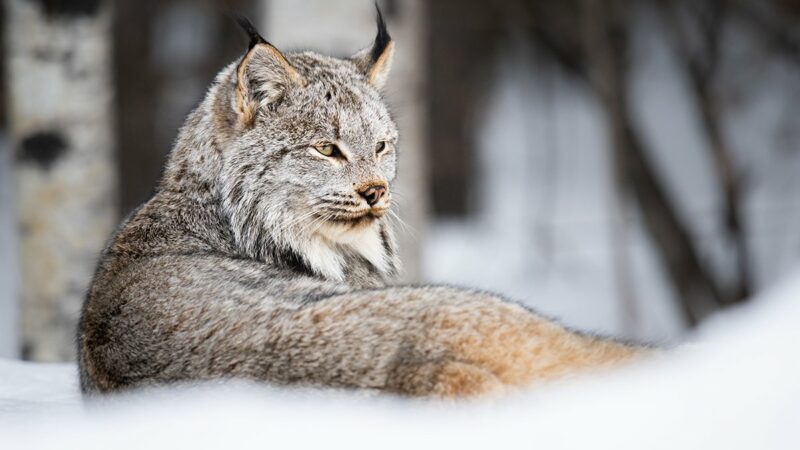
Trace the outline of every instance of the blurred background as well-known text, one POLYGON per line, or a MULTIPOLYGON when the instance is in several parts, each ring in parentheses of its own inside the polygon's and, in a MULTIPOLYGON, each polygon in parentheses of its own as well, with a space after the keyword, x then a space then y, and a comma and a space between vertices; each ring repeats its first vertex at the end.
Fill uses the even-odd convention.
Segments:
MULTIPOLYGON (((520 301, 572 327, 635 340, 670 344, 719 310, 740 304, 778 280, 800 261, 800 1, 796 0, 381 0, 381 6, 397 44, 394 69, 386 95, 401 129, 401 168, 396 190, 406 281, 444 282, 493 290, 520 301)), ((49 361, 74 359, 74 326, 98 255, 117 223, 152 192, 172 143, 187 113, 197 105, 217 71, 243 54, 247 40, 224 13, 233 9, 250 17, 267 39, 283 51, 313 49, 344 57, 370 44, 375 32, 372 0, 136 0, 4 0, 2 12, 0 139, 0 356, 49 361)))

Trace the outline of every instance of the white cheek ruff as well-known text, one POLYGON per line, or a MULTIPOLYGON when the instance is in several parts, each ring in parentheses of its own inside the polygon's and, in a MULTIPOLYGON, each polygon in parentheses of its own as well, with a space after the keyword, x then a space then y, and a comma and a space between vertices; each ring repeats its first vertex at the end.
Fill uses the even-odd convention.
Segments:
MULTIPOLYGON (((322 245, 327 244, 328 251, 339 256, 336 247, 348 249, 368 260, 380 272, 385 273, 389 271, 390 265, 376 221, 369 225, 364 227, 353 228, 347 225, 327 224, 320 227, 318 231, 322 245)), ((343 273, 343 258, 339 257, 338 273, 343 273)))
POLYGON ((349 245, 356 253, 362 256, 374 266, 382 273, 388 272, 390 268, 389 261, 377 225, 376 221, 367 228, 360 231, 360 237, 352 241, 349 245))
POLYGON ((313 235, 305 239, 301 239, 295 243, 295 247, 299 252, 310 267, 314 272, 326 278, 338 281, 344 281, 344 275, 343 267, 344 261, 342 256, 326 238, 317 235, 313 235))

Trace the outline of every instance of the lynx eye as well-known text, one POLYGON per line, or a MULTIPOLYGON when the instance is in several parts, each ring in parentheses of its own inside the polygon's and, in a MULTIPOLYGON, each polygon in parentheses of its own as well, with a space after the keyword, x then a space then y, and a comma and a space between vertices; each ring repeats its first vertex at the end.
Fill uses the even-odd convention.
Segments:
POLYGON ((381 153, 386 149, 387 145, 385 141, 380 141, 376 146, 376 150, 375 148, 376 154, 380 154, 381 153))
POLYGON ((340 155, 341 153, 339 149, 335 144, 329 143, 325 143, 323 144, 319 144, 315 146, 316 150, 321 154, 328 157, 334 157, 340 155))

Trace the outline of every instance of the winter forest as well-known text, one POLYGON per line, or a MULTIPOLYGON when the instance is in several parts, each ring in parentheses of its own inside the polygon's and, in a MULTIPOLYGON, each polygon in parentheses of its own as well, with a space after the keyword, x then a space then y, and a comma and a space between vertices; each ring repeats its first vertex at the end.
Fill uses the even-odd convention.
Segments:
MULTIPOLYGON (((397 48, 385 96, 401 131, 394 222, 403 263, 402 283, 440 283, 496 291, 574 329, 679 352, 649 366, 487 405, 473 404, 440 417, 438 407, 325 393, 237 390, 171 394, 152 418, 142 402, 134 408, 118 405, 105 425, 86 417, 50 417, 45 426, 59 433, 39 433, 33 448, 99 448, 123 436, 131 447, 163 443, 196 429, 223 427, 234 441, 203 431, 185 446, 245 446, 269 432, 286 444, 305 434, 298 422, 309 416, 322 422, 319 434, 300 439, 306 445, 343 442, 360 432, 356 446, 381 444, 382 432, 409 431, 388 446, 537 442, 528 435, 535 429, 546 448, 796 448, 800 408, 800 356, 792 344, 799 337, 800 303, 800 0, 380 0, 380 5, 397 48), (623 437, 613 432, 621 421, 639 430, 623 437), (271 419, 281 427, 254 432, 252 427, 271 419), (97 440, 86 443, 80 433, 98 433, 97 440), (204 401, 217 406, 214 412, 204 416, 204 401), (186 413, 188 420, 166 421, 186 413)), ((74 389, 75 331, 82 303, 101 251, 119 222, 152 194, 179 129, 219 70, 243 55, 248 42, 230 12, 245 14, 271 43, 285 50, 309 49, 343 57, 370 44, 375 32, 373 0, 4 0, 0 14, 0 310, 0 437, 0 448, 21 448, 36 431, 35 418, 50 408, 74 412, 81 400, 74 389)))

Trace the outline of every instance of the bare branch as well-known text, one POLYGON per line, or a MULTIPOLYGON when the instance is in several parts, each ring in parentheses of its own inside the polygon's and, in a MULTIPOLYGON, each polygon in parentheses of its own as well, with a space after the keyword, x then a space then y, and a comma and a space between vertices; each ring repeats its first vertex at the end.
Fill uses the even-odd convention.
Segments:
POLYGON ((711 0, 709 9, 713 17, 701 17, 697 22, 698 50, 692 50, 689 35, 690 31, 679 15, 680 2, 671 2, 659 2, 666 27, 673 42, 678 62, 682 67, 688 82, 691 97, 695 104, 707 143, 707 148, 713 161, 719 188, 723 198, 723 223, 726 229, 726 233, 737 253, 737 281, 732 293, 725 296, 725 303, 734 303, 747 299, 751 293, 751 278, 750 255, 742 210, 744 201, 742 196, 741 177, 735 165, 733 153, 723 131, 721 122, 723 114, 714 88, 720 51, 721 36, 725 13, 725 3, 711 0))

